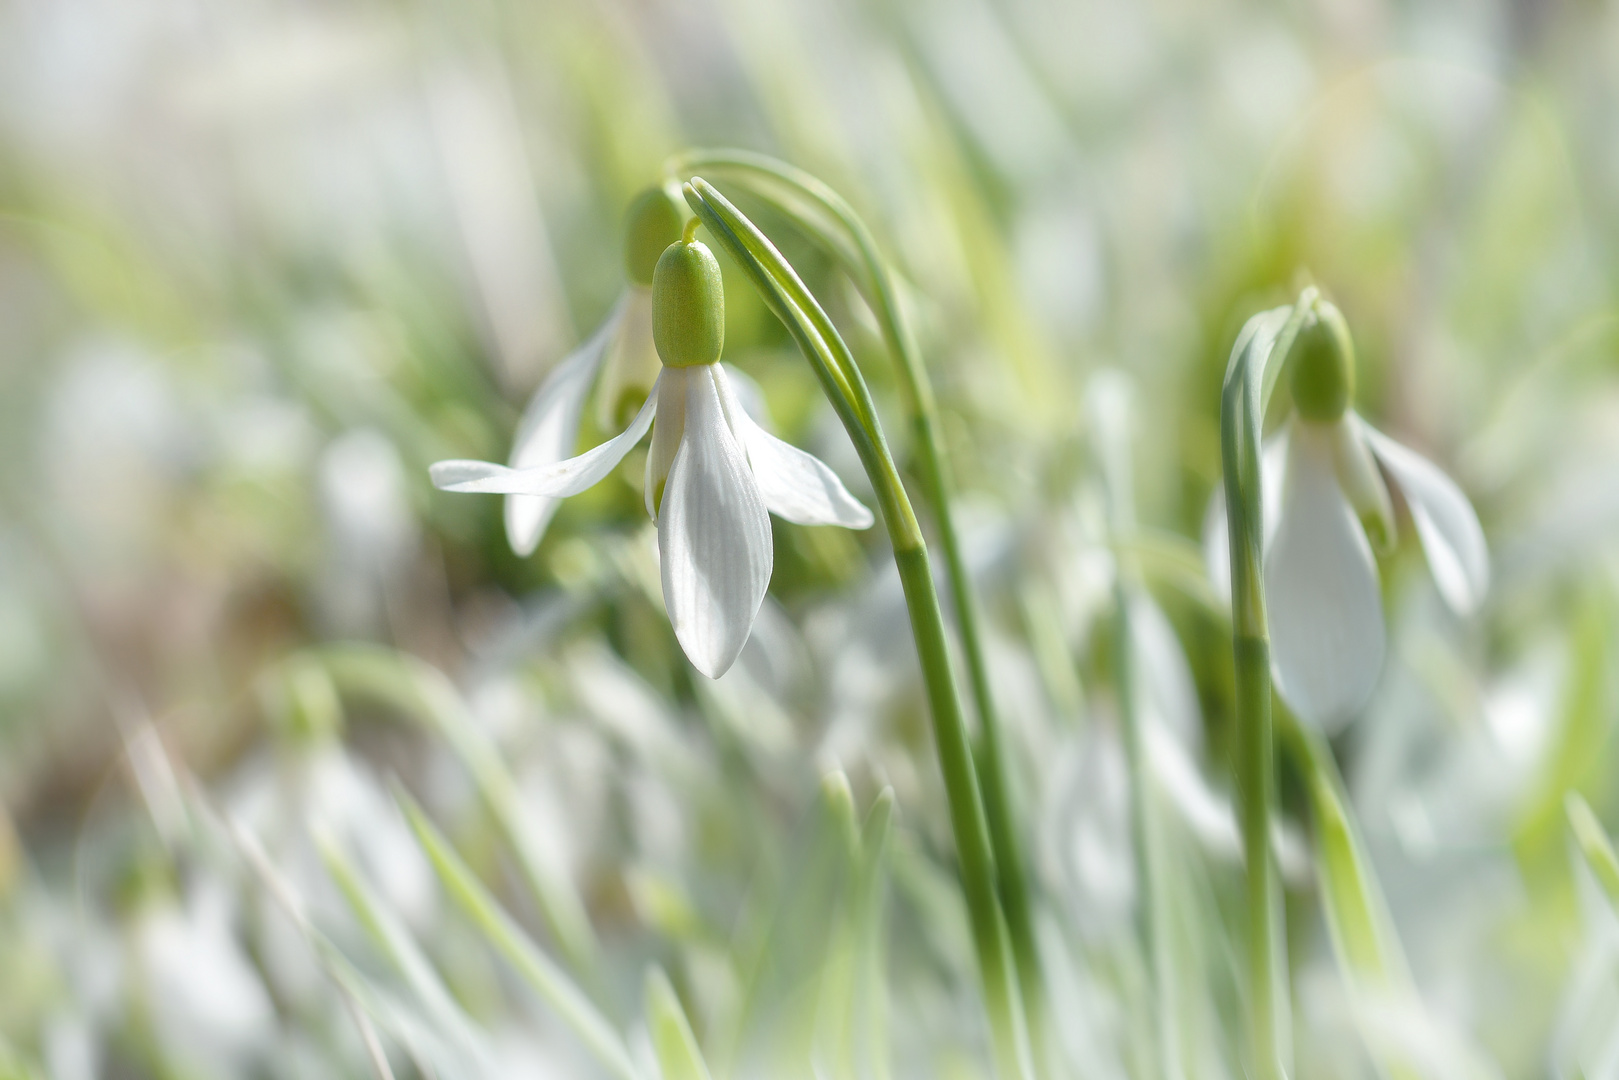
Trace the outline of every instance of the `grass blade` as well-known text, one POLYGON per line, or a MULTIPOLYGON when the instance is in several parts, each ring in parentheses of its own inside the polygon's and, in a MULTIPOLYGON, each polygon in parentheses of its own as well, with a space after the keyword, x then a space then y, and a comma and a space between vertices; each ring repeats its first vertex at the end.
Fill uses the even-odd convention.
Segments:
POLYGON ((645 989, 645 1012, 655 1052, 665 1080, 711 1080, 711 1075, 678 997, 663 970, 655 966, 647 973, 645 989))
POLYGON ((626 1080, 642 1079, 619 1033, 561 967, 549 958, 499 905, 412 799, 400 791, 397 797, 412 828, 450 896, 503 958, 560 1016, 614 1075, 626 1080))
POLYGON ((571 880, 544 857, 524 822, 524 812, 515 782, 493 742, 476 726, 457 690, 441 672, 421 660, 377 646, 350 644, 323 649, 319 654, 340 689, 381 700, 414 717, 443 737, 471 776, 483 802, 514 855, 521 874, 564 955, 577 973, 593 972, 598 945, 583 902, 571 880))

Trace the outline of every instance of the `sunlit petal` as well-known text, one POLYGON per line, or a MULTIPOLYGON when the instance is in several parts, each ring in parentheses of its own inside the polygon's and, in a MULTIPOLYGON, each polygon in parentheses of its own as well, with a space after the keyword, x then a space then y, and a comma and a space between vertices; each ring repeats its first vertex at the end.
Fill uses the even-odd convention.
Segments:
POLYGON ((852 495, 832 470, 817 458, 773 436, 755 422, 731 388, 727 374, 722 368, 715 374, 722 406, 733 430, 739 436, 768 510, 786 520, 803 525, 836 525, 862 530, 874 524, 873 513, 852 495))
POLYGON ((768 408, 764 391, 757 381, 745 372, 728 363, 721 363, 720 368, 724 373, 726 382, 735 399, 740 401, 747 415, 768 429, 770 425, 768 408))
POLYGON ((1298 715, 1327 729, 1352 718, 1376 686, 1384 655, 1385 637, 1376 567, 1364 531, 1338 485, 1334 469, 1331 429, 1297 422, 1290 440, 1285 493, 1280 521, 1265 562, 1265 588, 1270 622, 1271 656, 1279 692, 1298 715))
MULTIPOLYGON (((626 301, 622 300, 595 334, 552 370, 531 399, 520 422, 508 465, 517 470, 553 464, 569 457, 576 441, 585 401, 599 371, 608 345, 622 324, 626 301)), ((505 500, 504 515, 508 541, 517 555, 532 554, 560 503, 558 499, 540 496, 511 495, 505 500)))
POLYGON ((620 303, 616 331, 605 343, 605 358, 596 396, 595 421, 602 430, 610 430, 619 424, 628 411, 649 394, 661 371, 661 363, 656 353, 651 331, 652 308, 650 287, 631 286, 620 303))
POLYGON ((1447 604, 1460 615, 1475 611, 1487 590, 1490 576, 1488 550, 1481 525, 1474 509, 1459 487, 1433 463, 1355 418, 1375 454, 1394 479, 1406 500, 1436 584, 1447 604))
POLYGON ((671 623, 686 655, 701 673, 715 679, 729 669, 745 644, 769 582, 773 555, 768 512, 742 448, 724 418, 712 365, 693 369, 689 378, 684 433, 668 475, 658 526, 664 596, 671 623))
POLYGON ((1332 427, 1334 434, 1334 461, 1341 488, 1360 519, 1375 547, 1382 554, 1391 550, 1395 540, 1393 510, 1388 491, 1363 434, 1366 425, 1351 411, 1332 427))
POLYGON ((578 494, 604 479, 646 433, 653 421, 657 397, 650 395, 629 428, 615 438, 573 458, 553 464, 524 469, 514 469, 493 463, 469 460, 453 460, 434 463, 429 470, 433 484, 440 489, 457 492, 538 495, 561 497, 578 494))
POLYGON ((655 425, 646 464, 644 487, 644 502, 648 515, 656 522, 665 483, 682 439, 689 382, 693 374, 693 368, 665 368, 660 375, 654 392, 658 402, 658 419, 655 425))
MULTIPOLYGON (((1216 484, 1205 513, 1201 531, 1206 567, 1211 584, 1217 595, 1230 602, 1230 550, 1224 486, 1223 480, 1216 484)), ((1264 543, 1268 548, 1280 519, 1281 498, 1286 475, 1288 437, 1292 424, 1289 420, 1263 444, 1261 462, 1262 488, 1262 516, 1264 520, 1264 543)))

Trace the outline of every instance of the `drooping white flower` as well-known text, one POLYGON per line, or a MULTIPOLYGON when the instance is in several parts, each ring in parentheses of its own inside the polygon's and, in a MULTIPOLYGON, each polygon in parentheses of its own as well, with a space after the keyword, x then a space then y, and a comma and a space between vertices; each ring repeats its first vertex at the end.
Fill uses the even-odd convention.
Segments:
MULTIPOLYGON (((871 512, 850 494, 830 468, 816 458, 768 434, 743 408, 724 368, 717 361, 720 341, 703 341, 701 347, 673 346, 660 331, 658 349, 666 362, 649 397, 625 432, 575 458, 518 469, 477 461, 445 461, 432 466, 432 481, 443 490, 557 498, 580 493, 606 477, 651 428, 654 432, 644 479, 647 510, 657 523, 664 598, 678 641, 697 669, 714 679, 729 669, 746 642, 769 582, 773 560, 769 512, 799 524, 867 528, 874 522, 871 512)), ((689 321, 681 330, 694 333, 702 328, 689 321)), ((672 250, 701 244, 671 245, 672 250)))
MULTIPOLYGON (((520 420, 508 464, 515 469, 541 467, 572 456, 584 413, 594 391, 596 424, 605 431, 620 423, 627 406, 633 408, 652 387, 660 367, 652 336, 652 275, 657 257, 679 234, 684 216, 660 188, 652 188, 638 196, 627 214, 625 264, 628 284, 606 320, 595 333, 555 367, 532 396, 520 420)), ((542 496, 512 495, 505 499, 504 518, 509 544, 520 557, 534 553, 560 501, 542 496)))
MULTIPOLYGON (((1352 355, 1340 344, 1347 357, 1334 377, 1348 386, 1331 386, 1332 407, 1321 407, 1321 383, 1309 384, 1295 372, 1294 395, 1300 409, 1267 443, 1262 454, 1264 586, 1269 622, 1273 676, 1281 696, 1300 717, 1332 731, 1352 718, 1374 691, 1387 648, 1378 573, 1368 526, 1382 549, 1393 543, 1393 516, 1385 475, 1404 497, 1440 596, 1457 615, 1468 615, 1478 608, 1490 582, 1487 546, 1477 514, 1458 486, 1431 462, 1368 425, 1347 403, 1352 355)), ((1211 581, 1230 595, 1229 553, 1224 494, 1218 489, 1204 522, 1204 545, 1211 581)))

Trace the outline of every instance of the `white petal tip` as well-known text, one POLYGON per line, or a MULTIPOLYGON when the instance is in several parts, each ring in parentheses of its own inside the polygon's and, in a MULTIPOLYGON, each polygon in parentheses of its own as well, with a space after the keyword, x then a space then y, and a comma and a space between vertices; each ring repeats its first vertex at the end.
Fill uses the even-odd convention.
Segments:
POLYGON ((728 672, 740 654, 740 648, 733 652, 706 656, 696 654, 687 650, 687 657, 698 672, 710 680, 717 680, 728 672))
POLYGON ((434 463, 429 468, 431 483, 440 490, 453 491, 467 490, 467 485, 490 479, 506 471, 505 467, 487 462, 468 460, 447 460, 434 463))
POLYGON ((773 563, 770 516, 743 451, 724 419, 715 378, 709 373, 687 379, 685 420, 679 448, 669 469, 658 524, 664 600, 677 638, 694 667, 707 677, 716 679, 728 671, 745 645, 767 589, 773 563))

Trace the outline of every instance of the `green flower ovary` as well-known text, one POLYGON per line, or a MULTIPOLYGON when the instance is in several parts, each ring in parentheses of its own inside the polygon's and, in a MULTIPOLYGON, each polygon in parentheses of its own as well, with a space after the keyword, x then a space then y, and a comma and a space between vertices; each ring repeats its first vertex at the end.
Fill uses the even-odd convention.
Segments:
POLYGON ((681 238, 683 226, 689 214, 683 202, 676 202, 663 187, 654 186, 644 190, 631 202, 625 217, 624 261, 626 274, 632 282, 643 287, 653 285, 656 263, 667 247, 681 238))
POLYGON ((1353 343, 1342 315, 1333 304, 1323 301, 1318 304, 1314 318, 1300 333, 1292 363, 1291 390, 1295 405, 1301 418, 1314 422, 1332 422, 1343 416, 1353 399, 1355 368, 1353 343))
POLYGON ((662 363, 669 367, 688 367, 719 361, 724 341, 724 296, 720 267, 709 249, 703 243, 681 241, 669 245, 657 262, 653 282, 653 340, 662 363))

